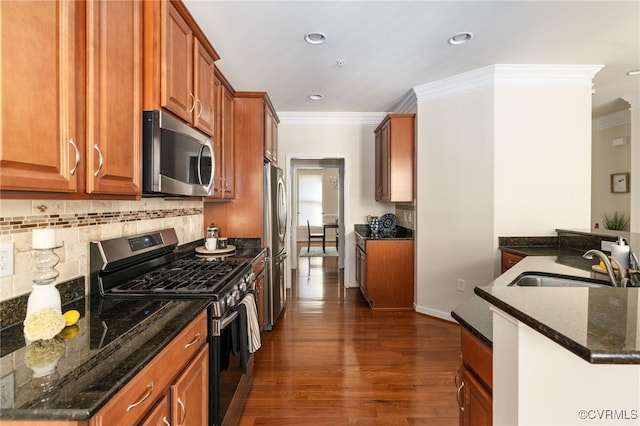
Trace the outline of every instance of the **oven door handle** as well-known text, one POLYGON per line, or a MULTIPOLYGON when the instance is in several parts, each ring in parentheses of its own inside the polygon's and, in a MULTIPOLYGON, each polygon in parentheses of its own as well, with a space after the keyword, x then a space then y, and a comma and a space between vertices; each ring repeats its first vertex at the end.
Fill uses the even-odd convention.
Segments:
POLYGON ((222 320, 215 320, 212 322, 213 326, 212 332, 213 336, 220 336, 222 331, 227 327, 234 321, 236 320, 239 315, 237 311, 234 311, 222 320))

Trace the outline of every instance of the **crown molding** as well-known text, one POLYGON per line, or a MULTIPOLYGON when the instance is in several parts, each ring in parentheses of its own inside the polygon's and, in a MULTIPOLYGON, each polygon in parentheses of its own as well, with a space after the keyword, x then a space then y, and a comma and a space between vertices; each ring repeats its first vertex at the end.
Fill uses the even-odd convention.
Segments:
POLYGON ((633 94, 628 94, 624 96, 621 97, 630 104, 630 110, 634 110, 640 108, 640 94, 638 93, 631 93, 633 94))
POLYGON ((418 102, 426 102, 455 96, 487 88, 498 87, 552 87, 585 86, 591 87, 593 76, 604 66, 600 65, 549 65, 527 64, 496 64, 450 77, 420 86, 414 87, 418 102))
POLYGON ((592 123, 592 131, 598 131, 630 123, 630 113, 629 109, 625 109, 600 117, 594 119, 592 123))
POLYGON ((385 112, 277 112, 280 119, 280 124, 348 124, 371 125, 376 125, 380 123, 388 113, 385 112))
POLYGON ((402 114, 407 113, 411 113, 416 112, 417 98, 415 90, 411 89, 405 95, 392 109, 392 111, 402 114))

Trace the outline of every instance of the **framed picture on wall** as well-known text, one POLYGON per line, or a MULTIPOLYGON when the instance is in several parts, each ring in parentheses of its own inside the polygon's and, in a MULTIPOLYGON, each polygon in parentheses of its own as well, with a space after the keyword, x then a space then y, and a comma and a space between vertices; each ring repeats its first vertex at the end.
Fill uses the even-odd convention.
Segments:
POLYGON ((630 173, 617 173, 615 174, 611 174, 611 193, 629 193, 629 181, 630 173))

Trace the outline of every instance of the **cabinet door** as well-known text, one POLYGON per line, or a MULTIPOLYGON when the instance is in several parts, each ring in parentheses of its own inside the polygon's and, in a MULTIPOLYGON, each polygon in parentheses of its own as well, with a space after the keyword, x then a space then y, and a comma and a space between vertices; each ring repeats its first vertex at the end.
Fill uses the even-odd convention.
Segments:
POLYGON ((460 379, 462 383, 463 407, 461 413, 464 420, 463 424, 470 426, 492 426, 492 397, 484 387, 474 377, 464 366, 461 370, 460 379))
POLYGON ((264 157, 269 161, 276 161, 273 154, 273 126, 274 118, 272 113, 266 104, 264 106, 264 157))
POLYGON ((110 1, 87 1, 87 142, 86 146, 87 160, 87 193, 128 194, 141 194, 141 147, 142 127, 142 2, 110 1))
POLYGON ((168 401, 166 397, 165 397, 160 400, 152 410, 142 422, 139 426, 171 426, 170 422, 169 405, 168 401))
POLYGON ((390 121, 381 129, 380 146, 380 176, 381 194, 380 199, 383 201, 390 201, 390 183, 391 173, 389 165, 390 163, 390 121))
POLYGON ((172 413, 171 425, 200 426, 208 424, 209 407, 208 403, 209 399, 208 354, 208 346, 205 344, 189 365, 177 379, 171 387, 172 413))
POLYGON ((195 107, 195 97, 192 91, 193 85, 193 34, 187 23, 170 1, 162 1, 163 21, 161 36, 162 51, 161 58, 161 105, 171 111, 188 123, 192 123, 192 114, 195 107))
POLYGON ((390 173, 389 165, 390 157, 390 123, 388 120, 379 130, 375 135, 375 197, 376 201, 388 201, 389 199, 390 183, 389 185, 390 173))
POLYGON ((223 156, 222 151, 223 147, 222 142, 222 110, 223 84, 219 78, 215 77, 214 80, 213 92, 214 106, 214 135, 213 140, 215 163, 213 192, 209 199, 222 199, 223 174, 223 156))
POLYGON ((214 61, 201 43, 194 39, 194 53, 195 61, 193 82, 194 80, 194 94, 196 105, 193 111, 193 125, 197 128, 210 136, 214 135, 215 120, 214 115, 214 61))
POLYGON ((233 96, 227 88, 223 87, 221 102, 221 107, 222 111, 221 115, 222 127, 221 131, 222 147, 222 164, 223 168, 222 177, 222 186, 224 190, 222 197, 226 199, 231 199, 235 197, 235 155, 234 124, 234 103, 233 96))
POLYGON ((72 192, 78 188, 79 165, 84 153, 80 151, 84 141, 79 129, 77 119, 77 95, 82 89, 78 83, 80 66, 76 49, 79 39, 78 16, 78 1, 61 1, 36 2, 0 1, 1 54, 0 89, 0 100, 2 111, 0 117, 0 189, 13 190, 72 192))

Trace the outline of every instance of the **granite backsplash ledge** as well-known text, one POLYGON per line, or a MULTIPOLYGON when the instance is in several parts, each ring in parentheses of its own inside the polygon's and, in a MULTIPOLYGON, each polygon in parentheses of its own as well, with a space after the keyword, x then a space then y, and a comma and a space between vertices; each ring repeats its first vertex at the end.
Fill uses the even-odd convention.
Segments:
MULTIPOLYGON (((27 304, 30 293, 28 293, 0 302, 0 329, 4 330, 15 325, 23 322, 26 316, 27 304)), ((85 297, 85 277, 79 277, 59 283, 56 286, 60 294, 61 304, 65 305, 85 297)))

